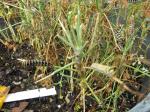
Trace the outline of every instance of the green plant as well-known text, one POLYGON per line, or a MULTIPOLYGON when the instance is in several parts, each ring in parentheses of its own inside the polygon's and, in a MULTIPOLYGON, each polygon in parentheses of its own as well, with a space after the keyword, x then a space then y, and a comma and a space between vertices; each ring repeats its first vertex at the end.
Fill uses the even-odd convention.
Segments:
MULTIPOLYGON (((133 61, 137 60, 138 56, 136 56, 132 59, 128 58, 138 51, 134 52, 132 51, 135 46, 136 40, 140 37, 139 42, 137 48, 141 48, 143 42, 149 31, 146 20, 144 20, 142 16, 143 12, 141 10, 144 4, 144 2, 123 4, 123 0, 113 3, 102 0, 85 1, 81 0, 75 1, 76 0, 66 1, 68 0, 61 1, 57 0, 53 1, 29 0, 18 0, 17 4, 13 4, 2 1, 0 3, 5 6, 10 6, 14 9, 18 10, 18 14, 21 22, 11 25, 8 18, 8 13, 1 13, 4 17, 8 27, 0 30, 2 37, 3 35, 4 40, 2 39, 0 40, 3 44, 5 40, 9 41, 9 37, 11 34, 11 39, 17 42, 22 43, 26 39, 28 39, 30 43, 38 53, 35 58, 40 58, 44 59, 48 62, 52 63, 54 67, 54 71, 53 71, 43 78, 42 78, 35 82, 38 83, 51 77, 60 76, 60 80, 55 83, 60 86, 60 97, 66 104, 70 103, 69 95, 75 93, 75 97, 71 107, 79 111, 81 110, 86 111, 96 111, 97 106, 101 106, 97 111, 119 111, 118 107, 119 103, 119 99, 124 91, 120 90, 120 85, 106 76, 101 73, 97 73, 93 71, 90 67, 92 63, 98 63, 109 66, 113 66, 116 72, 115 77, 122 81, 126 80, 130 80, 133 74, 129 74, 129 69, 142 73, 140 77, 143 76, 149 76, 149 71, 147 74, 139 69, 140 66, 136 67, 131 66, 133 61), (93 108, 88 105, 89 96, 96 104, 91 104, 93 108), (67 91, 64 96, 63 90, 63 86, 67 86, 67 91), (14 25, 18 25, 16 33, 13 29, 14 25), (61 64, 60 59, 64 60, 63 67, 61 64), (6 32, 8 28, 11 33, 10 35, 6 32), (125 78, 127 74, 129 78, 125 78), (67 75, 66 70, 68 73, 67 75)), ((7 9, 11 12, 10 8, 7 9)))

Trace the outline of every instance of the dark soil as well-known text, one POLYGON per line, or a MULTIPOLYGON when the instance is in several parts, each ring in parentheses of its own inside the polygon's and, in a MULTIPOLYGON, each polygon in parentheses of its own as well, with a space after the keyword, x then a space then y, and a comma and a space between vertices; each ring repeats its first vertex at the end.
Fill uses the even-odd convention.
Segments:
MULTIPOLYGON (((1 48, 0 55, 0 84, 3 85, 10 86, 10 93, 12 93, 20 91, 32 89, 38 88, 41 87, 33 83, 33 77, 35 70, 35 66, 25 67, 18 63, 16 59, 19 58, 23 58, 34 59, 36 53, 35 52, 32 48, 33 47, 29 46, 25 41, 23 44, 18 46, 17 50, 15 52, 12 50, 6 49, 8 48, 1 43, 0 44, 0 50, 1 48)), ((36 99, 31 99, 26 101, 30 103, 29 104, 27 108, 28 110, 41 111, 47 112, 51 110, 53 111, 54 110, 58 111, 60 109, 56 106, 61 104, 60 100, 57 99, 58 96, 51 96, 53 97, 48 97, 36 99)), ((12 108, 17 106, 19 102, 14 102, 10 103, 6 103, 3 108, 6 109, 11 110, 12 108)))

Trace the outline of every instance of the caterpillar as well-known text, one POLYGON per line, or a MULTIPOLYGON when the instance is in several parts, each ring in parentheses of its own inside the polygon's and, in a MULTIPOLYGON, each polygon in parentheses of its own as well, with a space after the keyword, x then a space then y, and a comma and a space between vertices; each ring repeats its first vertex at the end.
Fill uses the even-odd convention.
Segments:
POLYGON ((123 26, 119 26, 121 27, 117 27, 114 31, 116 39, 118 39, 118 40, 123 38, 122 34, 123 32, 123 26))
POLYGON ((134 3, 139 2, 139 0, 128 0, 129 3, 134 3))
POLYGON ((51 66, 51 64, 45 61, 41 60, 29 60, 18 58, 17 61, 18 61, 24 66, 51 66))
POLYGON ((114 29, 115 36, 117 43, 122 50, 124 46, 124 36, 123 32, 124 34, 123 27, 124 26, 120 26, 114 29))

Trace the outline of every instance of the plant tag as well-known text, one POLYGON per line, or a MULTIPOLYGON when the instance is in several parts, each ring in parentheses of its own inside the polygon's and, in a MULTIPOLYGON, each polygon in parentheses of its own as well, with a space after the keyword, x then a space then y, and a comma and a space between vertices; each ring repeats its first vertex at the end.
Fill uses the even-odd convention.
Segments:
POLYGON ((28 99, 37 98, 44 97, 45 96, 56 95, 56 91, 54 86, 53 88, 48 89, 44 88, 37 89, 24 91, 14 93, 8 94, 7 98, 6 98, 5 102, 10 102, 24 100, 28 99))

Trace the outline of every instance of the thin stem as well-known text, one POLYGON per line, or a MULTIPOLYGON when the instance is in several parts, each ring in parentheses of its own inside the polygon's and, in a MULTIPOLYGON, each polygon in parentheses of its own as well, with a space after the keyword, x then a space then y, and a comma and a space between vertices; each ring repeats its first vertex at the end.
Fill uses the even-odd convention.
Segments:
POLYGON ((108 18, 105 13, 103 13, 109 25, 112 32, 115 44, 118 49, 121 50, 118 44, 117 45, 117 40, 116 40, 114 31, 110 22, 108 18))
POLYGON ((35 82, 36 83, 40 82, 47 79, 52 76, 59 72, 59 71, 63 70, 68 67, 76 63, 74 62, 72 62, 56 70, 49 75, 35 82))

